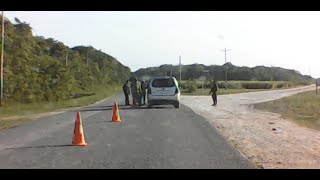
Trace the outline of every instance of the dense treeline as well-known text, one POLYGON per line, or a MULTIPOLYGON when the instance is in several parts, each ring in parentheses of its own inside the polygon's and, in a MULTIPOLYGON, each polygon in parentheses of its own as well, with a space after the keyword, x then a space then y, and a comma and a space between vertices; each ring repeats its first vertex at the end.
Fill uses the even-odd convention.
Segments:
MULTIPOLYGON (((227 67, 227 76, 228 80, 254 81, 289 81, 300 84, 307 84, 314 80, 311 76, 302 75, 298 72, 294 70, 290 70, 278 67, 272 67, 258 66, 253 68, 245 67, 241 67, 235 66, 230 63, 228 63, 221 66, 216 65, 206 66, 202 64, 182 65, 181 76, 183 80, 200 80, 202 79, 222 81, 225 80, 225 70, 227 67)), ((140 69, 134 73, 136 77, 142 78, 146 78, 156 76, 170 75, 171 74, 179 79, 180 75, 179 66, 166 65, 162 65, 159 67, 152 67, 144 69, 140 69)))
POLYGON ((54 101, 73 98, 77 94, 91 91, 98 87, 105 86, 118 85, 126 80, 130 77, 131 72, 129 68, 123 65, 113 57, 100 51, 90 46, 89 47, 79 46, 71 48, 51 38, 47 39, 43 37, 33 36, 31 27, 27 23, 16 20, 16 23, 14 24, 7 20, 5 23, 5 42, 4 65, 5 72, 4 77, 4 96, 6 101, 11 101, 27 103, 31 102, 54 101))

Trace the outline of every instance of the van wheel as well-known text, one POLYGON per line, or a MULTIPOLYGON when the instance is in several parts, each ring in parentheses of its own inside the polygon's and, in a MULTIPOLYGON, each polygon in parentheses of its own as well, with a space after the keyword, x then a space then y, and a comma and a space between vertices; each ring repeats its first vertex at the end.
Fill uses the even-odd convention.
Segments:
POLYGON ((150 109, 152 108, 152 104, 149 104, 148 102, 147 108, 150 109))
POLYGON ((180 103, 177 103, 175 104, 174 105, 175 108, 180 108, 180 103))

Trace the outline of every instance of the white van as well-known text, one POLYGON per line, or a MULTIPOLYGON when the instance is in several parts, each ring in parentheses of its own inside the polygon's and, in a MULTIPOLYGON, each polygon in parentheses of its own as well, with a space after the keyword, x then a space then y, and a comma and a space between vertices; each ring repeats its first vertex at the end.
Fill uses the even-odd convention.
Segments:
POLYGON ((180 107, 180 91, 178 83, 175 77, 171 77, 165 76, 163 77, 156 77, 151 79, 148 86, 147 99, 148 97, 148 108, 150 108, 154 105, 174 105, 175 109, 180 107))

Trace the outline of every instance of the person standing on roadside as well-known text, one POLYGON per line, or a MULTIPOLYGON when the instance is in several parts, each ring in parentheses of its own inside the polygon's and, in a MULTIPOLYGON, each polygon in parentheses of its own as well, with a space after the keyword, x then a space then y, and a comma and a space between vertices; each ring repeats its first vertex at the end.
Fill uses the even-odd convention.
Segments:
POLYGON ((123 86, 123 90, 125 97, 125 104, 126 106, 130 106, 129 99, 130 91, 129 84, 129 80, 127 80, 125 84, 123 86))
POLYGON ((213 81, 213 84, 209 93, 209 96, 212 92, 212 98, 213 102, 212 106, 216 106, 217 104, 217 96, 216 91, 217 93, 218 87, 216 81, 213 81))
POLYGON ((141 82, 141 104, 144 105, 146 104, 146 84, 144 80, 141 82))
POLYGON ((139 107, 141 103, 139 102, 140 98, 138 84, 137 79, 135 76, 132 80, 131 87, 132 101, 133 99, 132 106, 134 108, 138 107, 137 106, 137 102, 138 103, 139 107))
POLYGON ((141 86, 141 81, 137 81, 136 85, 137 89, 137 93, 138 91, 137 96, 138 107, 141 107, 142 105, 142 100, 141 102, 142 98, 142 93, 141 89, 142 91, 141 86))

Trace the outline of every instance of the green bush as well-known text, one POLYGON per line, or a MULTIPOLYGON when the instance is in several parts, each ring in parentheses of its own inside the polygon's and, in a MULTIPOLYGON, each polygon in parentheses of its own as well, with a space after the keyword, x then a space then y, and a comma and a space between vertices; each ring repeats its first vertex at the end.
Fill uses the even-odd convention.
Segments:
POLYGON ((284 83, 280 83, 276 85, 276 88, 283 88, 285 84, 284 83))
POLYGON ((218 88, 225 88, 225 82, 217 82, 218 88))
POLYGON ((205 81, 204 88, 211 88, 212 84, 212 82, 210 81, 205 81))
MULTIPOLYGON (((290 88, 297 84, 298 84, 297 82, 296 84, 292 82, 282 81, 228 81, 227 84, 227 88, 230 89, 266 89, 279 88, 277 89, 284 88, 290 88)), ((202 89, 202 83, 198 81, 194 81, 188 80, 189 81, 184 81, 182 87, 184 89, 189 89, 192 83, 193 84, 195 85, 197 89, 202 89)), ((219 89, 224 89, 225 87, 225 81, 218 81, 217 84, 219 89)), ((212 82, 210 81, 205 81, 204 88, 209 89, 211 88, 212 84, 212 82)), ((299 85, 300 85, 307 82, 299 82, 299 85)))
MULTIPOLYGON (((202 85, 203 83, 199 81, 196 81, 195 83, 197 88, 200 89, 202 89, 202 85)), ((209 88, 212 86, 206 87, 206 86, 204 83, 204 88, 209 88)))
POLYGON ((300 85, 309 85, 312 84, 308 81, 301 81, 297 84, 300 85))
POLYGON ((194 82, 190 84, 188 88, 188 92, 191 93, 195 92, 197 89, 196 82, 195 84, 194 82))
POLYGON ((180 87, 183 89, 186 89, 187 87, 187 85, 185 81, 184 81, 180 83, 180 87))
POLYGON ((243 88, 248 89, 271 89, 273 88, 273 84, 269 82, 243 82, 242 85, 243 88))
POLYGON ((227 82, 227 88, 232 89, 241 89, 242 87, 242 82, 240 81, 231 81, 227 82))
POLYGON ((290 82, 286 82, 285 85, 285 87, 290 88, 294 86, 294 83, 290 82))

